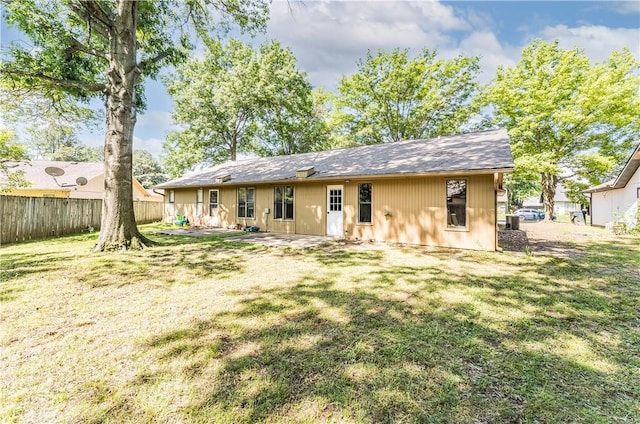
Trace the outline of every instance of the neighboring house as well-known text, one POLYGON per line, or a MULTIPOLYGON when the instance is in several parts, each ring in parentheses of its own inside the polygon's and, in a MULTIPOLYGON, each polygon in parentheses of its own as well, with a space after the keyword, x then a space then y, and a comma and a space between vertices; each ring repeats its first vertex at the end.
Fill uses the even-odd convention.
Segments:
MULTIPOLYGON (((100 162, 37 161, 18 161, 8 165, 12 172, 23 171, 26 180, 32 183, 27 187, 14 189, 1 194, 19 196, 102 199, 104 188, 104 164, 100 162)), ((133 182, 133 200, 138 201, 151 201, 162 202, 164 198, 160 195, 153 195, 147 192, 141 184, 134 177, 133 182)))
POLYGON ((350 239, 369 240, 460 248, 496 250, 497 244, 496 193, 502 189, 503 174, 512 171, 514 166, 506 130, 493 130, 468 134, 292 155, 252 159, 226 163, 156 186, 165 190, 165 221, 172 222, 177 214, 185 214, 192 224, 218 227, 257 226, 262 231, 342 237, 350 239))
MULTIPOLYGON (((566 195, 567 190, 559 183, 554 198, 554 214, 559 215, 569 214, 576 211, 581 211, 581 205, 573 202, 566 195)), ((544 205, 541 196, 535 196, 527 199, 523 202, 522 207, 525 208, 544 209, 544 205)))
POLYGON ((507 213, 507 212, 508 195, 506 190, 502 190, 504 191, 499 192, 497 198, 497 212, 499 215, 503 215, 507 213))
POLYGON ((588 189, 584 193, 591 196, 591 204, 590 209, 592 225, 603 226, 607 226, 616 221, 625 221, 628 227, 632 227, 637 224, 640 193, 640 143, 629 159, 616 179, 608 182, 588 189))

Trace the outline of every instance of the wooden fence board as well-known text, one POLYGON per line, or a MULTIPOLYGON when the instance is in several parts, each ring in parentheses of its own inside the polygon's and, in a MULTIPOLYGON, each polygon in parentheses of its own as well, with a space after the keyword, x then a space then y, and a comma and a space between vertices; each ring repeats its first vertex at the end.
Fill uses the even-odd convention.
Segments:
MULTIPOLYGON (((102 208, 102 200, 96 199, 78 199, 39 197, 11 196, 0 195, 0 244, 4 244, 34 239, 78 233, 90 229, 99 230, 101 222, 102 208)), ((162 221, 163 215, 163 203, 134 201, 134 214, 139 224, 162 221)))

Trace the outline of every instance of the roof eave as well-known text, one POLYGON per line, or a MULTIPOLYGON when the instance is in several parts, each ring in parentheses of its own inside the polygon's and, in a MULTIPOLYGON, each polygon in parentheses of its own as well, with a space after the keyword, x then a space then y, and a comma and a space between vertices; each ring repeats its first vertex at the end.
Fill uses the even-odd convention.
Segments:
POLYGON ((242 181, 232 180, 222 183, 216 183, 213 181, 210 183, 204 183, 177 185, 172 185, 162 184, 152 187, 156 189, 173 189, 186 188, 238 186, 242 185, 259 184, 291 184, 292 182, 305 183, 331 181, 353 179, 388 179, 393 178, 416 177, 441 176, 446 175, 456 176, 463 175, 480 175, 484 174, 491 175, 495 173, 511 173, 515 169, 512 167, 503 167, 501 168, 493 168, 465 170, 454 170, 425 172, 403 173, 377 174, 346 174, 327 176, 323 176, 318 174, 302 179, 293 177, 281 179, 260 180, 242 181))

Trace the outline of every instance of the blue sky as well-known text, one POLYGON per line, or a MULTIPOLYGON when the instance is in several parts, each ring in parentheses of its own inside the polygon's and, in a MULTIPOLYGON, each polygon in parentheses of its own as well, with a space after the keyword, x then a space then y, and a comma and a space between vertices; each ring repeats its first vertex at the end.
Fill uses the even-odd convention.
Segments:
MULTIPOLYGON (((581 47, 593 62, 604 60, 615 50, 627 47, 640 59, 640 1, 612 2, 580 1, 494 1, 329 1, 307 0, 303 2, 276 0, 272 4, 270 20, 266 33, 256 38, 253 43, 258 44, 265 39, 277 39, 285 46, 291 48, 298 60, 299 67, 306 72, 312 85, 334 90, 342 75, 349 75, 357 70, 357 62, 366 55, 367 50, 406 48, 416 52, 424 48, 436 49, 442 58, 451 58, 461 54, 481 56, 481 83, 490 81, 498 65, 510 66, 516 64, 523 48, 535 38, 547 40, 558 39, 564 48, 581 47)), ((146 85, 148 110, 139 116, 135 132, 134 149, 146 149, 158 157, 162 152, 162 144, 168 131, 172 130, 171 119, 172 104, 161 82, 148 81, 146 85)), ((83 140, 88 145, 102 145, 103 135, 99 133, 81 135, 83 140)), ((2 44, 17 36, 2 24, 2 44)))

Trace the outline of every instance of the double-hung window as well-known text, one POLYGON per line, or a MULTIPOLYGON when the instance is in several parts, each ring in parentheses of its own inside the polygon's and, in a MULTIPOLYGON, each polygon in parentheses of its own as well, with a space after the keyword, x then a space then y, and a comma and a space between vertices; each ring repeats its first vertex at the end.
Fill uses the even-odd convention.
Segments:
POLYGON ((202 188, 198 188, 200 189, 197 189, 196 200, 196 215, 199 216, 203 216, 203 212, 204 192, 202 188))
POLYGON ((293 186, 274 186, 274 219, 294 220, 294 190, 293 186))
POLYGON ((254 188, 248 188, 242 187, 238 189, 238 218, 255 218, 255 192, 254 188))
POLYGON ((446 181, 447 201, 447 228, 466 228, 467 224, 467 180, 461 179, 452 179, 446 181))
POLYGON ((363 183, 358 185, 358 206, 359 214, 358 223, 372 223, 372 183, 363 183))
POLYGON ((214 216, 217 214, 219 205, 219 190, 215 189, 216 190, 210 190, 209 195, 209 214, 210 216, 214 216))

